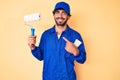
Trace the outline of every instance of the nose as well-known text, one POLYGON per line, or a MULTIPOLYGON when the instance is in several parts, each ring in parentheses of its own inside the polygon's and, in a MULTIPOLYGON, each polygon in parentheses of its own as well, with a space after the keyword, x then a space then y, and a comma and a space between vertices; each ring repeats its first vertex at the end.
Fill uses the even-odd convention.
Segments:
POLYGON ((62 13, 60 13, 59 12, 58 17, 63 17, 62 13))

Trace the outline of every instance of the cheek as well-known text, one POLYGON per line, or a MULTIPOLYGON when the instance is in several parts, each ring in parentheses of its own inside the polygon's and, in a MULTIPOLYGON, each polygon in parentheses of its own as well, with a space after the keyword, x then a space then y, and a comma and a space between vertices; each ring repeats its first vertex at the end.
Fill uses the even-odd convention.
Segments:
POLYGON ((68 21, 70 17, 67 17, 67 19, 68 21))
POLYGON ((54 14, 53 16, 54 20, 56 17, 54 14))
POLYGON ((70 18, 67 16, 63 16, 64 19, 67 20, 70 18))
POLYGON ((59 18, 56 16, 54 16, 54 19, 59 18))

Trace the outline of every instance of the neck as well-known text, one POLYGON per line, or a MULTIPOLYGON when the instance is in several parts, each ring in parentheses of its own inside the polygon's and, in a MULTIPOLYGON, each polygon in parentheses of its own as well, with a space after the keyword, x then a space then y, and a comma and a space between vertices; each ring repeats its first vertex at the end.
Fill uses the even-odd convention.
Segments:
POLYGON ((68 25, 63 26, 59 26, 55 25, 55 29, 57 34, 59 35, 60 34, 64 31, 66 30, 67 26, 68 25))

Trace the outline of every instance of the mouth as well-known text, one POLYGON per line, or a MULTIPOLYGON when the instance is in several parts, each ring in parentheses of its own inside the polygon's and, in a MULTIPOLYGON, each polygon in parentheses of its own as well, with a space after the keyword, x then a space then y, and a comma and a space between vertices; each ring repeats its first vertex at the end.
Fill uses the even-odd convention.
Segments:
POLYGON ((63 19, 59 19, 56 21, 61 22, 63 21, 63 19))
POLYGON ((67 20, 66 19, 61 17, 57 17, 56 19, 55 17, 55 21, 58 26, 64 26, 66 24, 67 20))
POLYGON ((65 18, 58 18, 60 17, 56 18, 58 20, 65 20, 65 18))
POLYGON ((60 22, 64 21, 66 19, 62 18, 56 18, 57 21, 60 22))

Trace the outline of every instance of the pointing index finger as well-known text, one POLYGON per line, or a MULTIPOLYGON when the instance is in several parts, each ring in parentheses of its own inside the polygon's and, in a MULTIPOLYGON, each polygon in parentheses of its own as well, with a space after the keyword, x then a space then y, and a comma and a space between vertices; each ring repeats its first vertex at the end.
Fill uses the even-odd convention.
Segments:
POLYGON ((67 38, 63 37, 63 38, 66 42, 70 42, 69 41, 67 38))

